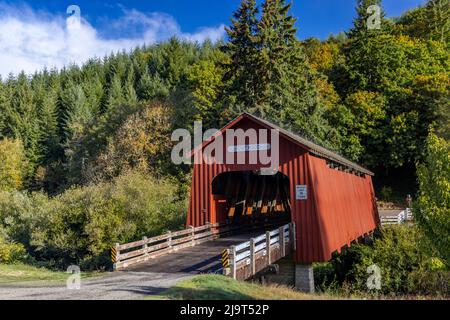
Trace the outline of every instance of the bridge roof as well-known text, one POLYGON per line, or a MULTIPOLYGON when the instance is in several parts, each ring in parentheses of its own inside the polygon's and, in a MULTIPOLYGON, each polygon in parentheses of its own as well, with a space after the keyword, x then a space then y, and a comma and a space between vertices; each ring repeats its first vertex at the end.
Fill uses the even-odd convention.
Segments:
MULTIPOLYGON (((273 123, 251 114, 245 112, 233 120, 220 130, 220 134, 231 128, 244 119, 248 119, 257 123, 269 129, 274 129, 280 132, 281 135, 292 142, 299 145, 310 153, 314 155, 334 162, 357 171, 374 177, 374 173, 367 169, 361 166, 332 151, 312 142, 297 134, 287 130, 273 123)), ((216 139, 217 135, 216 135, 203 143, 199 148, 202 149, 216 139)), ((198 148, 191 153, 194 154, 198 149, 198 148)))

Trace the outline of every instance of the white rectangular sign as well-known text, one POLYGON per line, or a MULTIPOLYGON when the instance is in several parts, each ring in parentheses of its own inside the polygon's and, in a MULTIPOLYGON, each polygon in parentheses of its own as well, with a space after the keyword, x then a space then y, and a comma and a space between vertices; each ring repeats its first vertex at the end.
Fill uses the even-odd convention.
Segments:
POLYGON ((307 200, 308 196, 307 191, 307 186, 305 185, 297 185, 296 188, 296 200, 307 200))
POLYGON ((228 147, 228 152, 233 153, 249 152, 256 151, 261 151, 270 150, 271 146, 270 144, 252 144, 248 145, 242 145, 232 146, 228 147))

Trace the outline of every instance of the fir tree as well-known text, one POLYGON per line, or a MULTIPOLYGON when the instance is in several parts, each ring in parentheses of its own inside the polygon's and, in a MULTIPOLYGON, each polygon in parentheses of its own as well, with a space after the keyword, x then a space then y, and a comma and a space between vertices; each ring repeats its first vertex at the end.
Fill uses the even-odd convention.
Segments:
POLYGON ((432 39, 448 45, 450 40, 450 0, 429 0, 425 7, 426 9, 427 24, 429 32, 429 37, 432 39))
POLYGON ((280 114, 281 110, 289 101, 296 85, 293 81, 296 77, 297 68, 305 61, 301 61, 301 49, 296 38, 297 29, 295 27, 296 19, 288 13, 292 4, 286 4, 285 0, 266 0, 263 5, 261 21, 258 24, 258 32, 257 36, 258 48, 257 73, 257 97, 256 114, 269 116, 272 112, 272 117, 280 114))
POLYGON ((348 37, 351 39, 360 39, 370 35, 379 34, 384 31, 386 31, 387 26, 387 22, 385 19, 385 13, 382 7, 382 0, 357 0, 356 11, 357 15, 353 21, 353 27, 348 33, 348 37), (368 9, 372 6, 377 6, 379 9, 380 29, 374 28, 370 28, 369 24, 371 20, 371 17, 375 17, 377 13, 376 11, 371 11, 368 9))
POLYGON ((125 100, 124 99, 124 95, 122 87, 121 79, 120 79, 119 75, 115 74, 112 79, 109 87, 108 92, 106 103, 106 110, 111 110, 120 105, 124 104, 125 100))
POLYGON ((230 27, 225 29, 229 38, 229 42, 224 47, 224 51, 229 54, 229 62, 225 65, 226 71, 223 81, 229 83, 227 90, 227 94, 234 96, 237 104, 243 105, 246 108, 254 108, 257 104, 257 89, 256 85, 257 79, 257 72, 256 68, 258 51, 257 46, 257 39, 256 37, 258 25, 257 15, 258 11, 255 0, 243 0, 238 10, 234 13, 230 27))
POLYGON ((44 153, 40 145, 42 130, 41 132, 39 121, 39 115, 33 100, 33 92, 28 77, 22 72, 17 78, 15 82, 15 89, 11 99, 10 109, 8 110, 6 115, 7 131, 9 131, 14 138, 17 138, 22 140, 24 144, 28 161, 30 162, 30 170, 27 175, 31 177, 35 168, 41 159, 44 153))

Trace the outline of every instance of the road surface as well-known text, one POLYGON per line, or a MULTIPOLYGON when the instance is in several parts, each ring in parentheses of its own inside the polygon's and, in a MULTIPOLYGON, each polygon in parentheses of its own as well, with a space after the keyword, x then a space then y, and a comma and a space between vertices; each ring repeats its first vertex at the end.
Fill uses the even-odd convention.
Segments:
POLYGON ((132 267, 125 271, 109 273, 100 277, 81 280, 81 286, 79 290, 68 290, 65 283, 52 285, 0 285, 0 299, 52 300, 119 300, 142 299, 149 296, 156 295, 184 280, 199 274, 214 273, 221 273, 221 267, 220 253, 225 248, 248 240, 250 237, 262 233, 256 231, 252 233, 247 233, 204 243, 191 248, 186 248, 174 253, 159 257, 132 267))

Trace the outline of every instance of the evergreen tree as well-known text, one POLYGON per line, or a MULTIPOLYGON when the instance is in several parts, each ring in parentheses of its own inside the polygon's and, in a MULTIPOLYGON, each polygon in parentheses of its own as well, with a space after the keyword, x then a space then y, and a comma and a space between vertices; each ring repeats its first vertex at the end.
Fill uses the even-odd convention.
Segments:
POLYGON ((136 90, 135 92, 134 83, 134 74, 133 70, 130 70, 125 81, 124 86, 124 100, 128 105, 132 105, 136 104, 138 100, 136 90))
POLYGON ((7 107, 8 101, 6 89, 6 87, 3 83, 2 79, 0 77, 0 139, 4 137, 5 133, 6 119, 6 112, 9 107, 7 107))
POLYGON ((387 29, 387 22, 385 19, 385 13, 382 7, 382 0, 357 0, 356 10, 357 14, 356 18, 353 21, 353 27, 348 33, 348 37, 351 39, 356 39, 361 40, 368 36, 373 35, 379 34, 387 29), (369 9, 372 6, 377 6, 379 9, 380 29, 375 28, 371 28, 370 24, 376 21, 372 19, 376 17, 377 12, 369 9))
POLYGON ((86 97, 81 86, 71 83, 61 92, 60 102, 64 113, 64 142, 69 143, 71 140, 76 139, 81 135, 86 125, 93 119, 93 115, 86 102, 86 97))
POLYGON ((158 74, 152 77, 149 73, 146 66, 143 72, 139 81, 137 93, 139 99, 142 100, 149 101, 153 99, 162 99, 166 98, 169 93, 169 90, 167 86, 158 74))
POLYGON ((299 69, 303 67, 305 62, 303 53, 299 43, 296 38, 295 18, 288 13, 292 4, 286 4, 285 0, 266 0, 263 5, 261 21, 258 24, 258 30, 257 39, 258 47, 257 72, 257 98, 256 113, 262 115, 276 117, 280 115, 281 109, 288 106, 287 104, 293 103, 297 78, 296 74, 299 69))
POLYGON ((35 168, 45 152, 42 149, 40 144, 42 132, 40 126, 39 114, 33 100, 33 92, 28 78, 22 71, 19 75, 14 83, 15 87, 14 93, 12 95, 10 107, 6 114, 6 119, 7 129, 12 137, 22 140, 24 144, 28 161, 30 162, 30 170, 27 176, 31 177, 35 168))
POLYGON ((125 103, 124 94, 122 87, 121 79, 120 79, 119 75, 115 74, 112 79, 108 90, 108 94, 106 104, 106 110, 111 110, 118 106, 119 106, 125 103))
POLYGON ((348 32, 349 42, 345 49, 345 53, 349 69, 347 70, 350 81, 349 91, 352 92, 358 90, 375 90, 379 84, 377 79, 372 77, 374 76, 373 68, 380 68, 371 60, 377 58, 373 51, 374 44, 380 41, 380 37, 385 34, 386 28, 386 20, 384 20, 384 11, 381 6, 381 0, 357 0, 357 16, 354 20, 354 27, 348 32), (368 29, 368 20, 370 15, 366 10, 372 5, 377 5, 380 9, 381 25, 381 29, 368 29))
POLYGON ((244 106, 244 108, 255 108, 257 104, 257 73, 256 69, 258 52, 256 35, 258 28, 257 9, 255 0, 242 0, 239 8, 234 14, 231 22, 231 26, 226 28, 229 39, 228 43, 223 47, 225 52, 229 54, 229 61, 225 66, 226 72, 223 79, 225 83, 229 82, 227 93, 235 98, 235 103, 244 106))
POLYGON ((58 111, 57 109, 59 85, 58 78, 49 76, 46 70, 42 76, 35 76, 33 80, 33 87, 34 95, 33 99, 37 109, 39 124, 41 135, 40 145, 44 153, 44 157, 43 161, 55 160, 60 154, 60 143, 58 125, 58 111))
POLYGON ((429 0, 426 5, 426 10, 427 24, 429 32, 429 38, 443 43, 449 44, 450 38, 450 0, 429 0))

